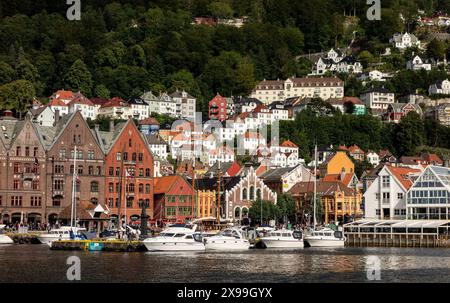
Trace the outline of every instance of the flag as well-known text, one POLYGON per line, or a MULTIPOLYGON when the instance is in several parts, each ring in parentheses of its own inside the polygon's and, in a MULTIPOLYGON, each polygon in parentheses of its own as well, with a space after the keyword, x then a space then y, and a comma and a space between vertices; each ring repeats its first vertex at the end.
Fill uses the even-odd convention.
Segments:
POLYGON ((125 170, 125 174, 126 178, 129 178, 130 179, 134 177, 128 170, 125 170))

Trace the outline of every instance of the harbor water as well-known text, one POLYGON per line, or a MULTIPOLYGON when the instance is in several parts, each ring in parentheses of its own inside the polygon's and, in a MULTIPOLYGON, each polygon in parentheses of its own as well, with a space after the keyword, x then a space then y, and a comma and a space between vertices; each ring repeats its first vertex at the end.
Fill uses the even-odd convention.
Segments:
POLYGON ((71 256, 78 256, 80 261, 81 282, 240 282, 373 282, 367 273, 372 271, 374 264, 379 264, 379 282, 450 282, 450 250, 438 248, 361 248, 351 247, 326 249, 312 248, 289 251, 254 249, 244 252, 163 253, 147 252, 121 253, 111 252, 61 251, 51 251, 47 245, 6 245, 0 247, 0 282, 68 282, 66 273, 70 266, 66 260, 71 256))

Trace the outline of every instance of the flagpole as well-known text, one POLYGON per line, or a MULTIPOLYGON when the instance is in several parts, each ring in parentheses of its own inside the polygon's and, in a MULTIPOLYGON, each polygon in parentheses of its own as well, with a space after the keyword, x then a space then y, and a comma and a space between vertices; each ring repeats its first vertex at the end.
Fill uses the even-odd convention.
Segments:
POLYGON ((75 199, 76 178, 76 164, 77 152, 77 148, 75 145, 74 150, 74 157, 73 161, 74 164, 72 188, 72 196, 71 215, 71 221, 70 226, 73 227, 74 227, 74 220, 76 220, 76 216, 75 199))

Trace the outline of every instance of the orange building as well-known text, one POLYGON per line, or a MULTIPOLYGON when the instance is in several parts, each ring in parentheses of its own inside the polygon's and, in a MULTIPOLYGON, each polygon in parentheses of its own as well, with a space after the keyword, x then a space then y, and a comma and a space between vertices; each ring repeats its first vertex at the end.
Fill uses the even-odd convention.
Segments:
POLYGON ((103 132, 96 128, 95 130, 100 143, 106 154, 105 163, 105 200, 106 204, 110 209, 111 219, 118 218, 119 214, 123 220, 126 211, 127 223, 140 219, 142 202, 147 203, 147 215, 152 219, 154 206, 153 204, 154 182, 153 177, 154 171, 153 156, 145 138, 139 131, 134 123, 131 119, 126 122, 115 125, 111 123, 109 132, 103 132))
POLYGON ((353 174, 355 170, 354 164, 348 156, 345 151, 338 151, 331 155, 326 159, 324 163, 321 164, 320 168, 320 172, 321 176, 323 176, 331 174, 336 175, 344 173, 347 174, 353 174))

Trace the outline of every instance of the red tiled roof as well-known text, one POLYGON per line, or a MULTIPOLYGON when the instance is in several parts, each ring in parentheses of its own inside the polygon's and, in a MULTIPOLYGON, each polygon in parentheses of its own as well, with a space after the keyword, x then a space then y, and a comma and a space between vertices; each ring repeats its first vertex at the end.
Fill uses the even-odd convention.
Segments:
POLYGON ((154 180, 154 193, 157 194, 163 194, 169 191, 169 190, 178 179, 182 177, 178 176, 174 175, 175 176, 167 176, 156 178, 154 180))
POLYGON ((49 102, 49 106, 67 106, 67 104, 63 101, 60 99, 54 99, 49 102))
POLYGON ((325 175, 322 181, 325 182, 341 182, 346 186, 348 187, 350 184, 352 180, 354 175, 352 172, 352 174, 348 173, 350 174, 344 174, 342 180, 341 179, 341 175, 339 174, 329 174, 325 175))
POLYGON ((101 106, 102 108, 109 107, 127 107, 130 105, 124 101, 124 100, 119 97, 115 97, 107 101, 101 106))
POLYGON ((53 95, 48 98, 53 99, 58 99, 56 98, 65 99, 72 99, 74 97, 74 93, 71 91, 67 91, 63 89, 64 90, 59 90, 53 94, 53 95))
POLYGON ((144 119, 140 121, 139 120, 139 125, 160 125, 160 124, 155 118, 151 117, 144 119))
POLYGON ((283 147, 299 148, 298 147, 296 144, 289 140, 284 141, 281 145, 283 147))
POLYGON ((359 146, 355 144, 355 145, 350 146, 348 149, 348 150, 350 154, 359 153, 363 153, 364 155, 364 152, 359 146))
POLYGON ((386 166, 387 168, 392 174, 403 186, 407 191, 413 184, 413 181, 408 177, 412 174, 417 174, 421 172, 420 170, 401 167, 386 166))

